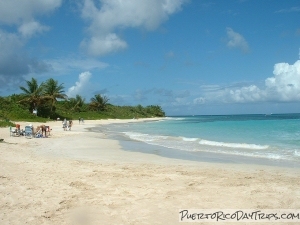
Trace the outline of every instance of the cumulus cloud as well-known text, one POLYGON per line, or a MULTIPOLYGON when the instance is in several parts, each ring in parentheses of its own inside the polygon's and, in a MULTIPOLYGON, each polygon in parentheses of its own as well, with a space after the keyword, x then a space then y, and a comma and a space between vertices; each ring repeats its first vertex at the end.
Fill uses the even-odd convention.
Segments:
POLYGON ((22 74, 22 70, 28 72, 27 62, 26 64, 21 58, 25 58, 21 56, 21 50, 23 45, 22 41, 19 39, 17 35, 4 32, 0 30, 0 50, 1 48, 0 55, 0 74, 4 75, 8 74, 13 75, 18 75, 22 74))
POLYGON ((37 33, 41 33, 49 30, 49 27, 41 25, 40 23, 35 21, 31 21, 31 22, 24 23, 18 28, 19 34, 20 32, 22 36, 26 37, 30 37, 37 33))
POLYGON ((10 0, 8 1, 0 1, 0 21, 9 25, 22 23, 22 21, 29 21, 33 19, 34 15, 41 15, 52 11, 61 5, 62 1, 63 0, 47 0, 43 1, 29 0, 10 0))
MULTIPOLYGON (((266 89, 269 95, 272 93, 273 98, 276 100, 276 99, 280 101, 300 101, 300 59, 293 64, 294 65, 290 65, 287 63, 279 63, 274 66, 274 77, 269 78, 265 80, 266 89)), ((267 97, 271 98, 271 96, 267 97)))
POLYGON ((81 46, 83 48, 91 55, 96 56, 101 55, 127 48, 127 43, 118 36, 116 32, 117 30, 129 28, 142 28, 148 30, 154 30, 163 22, 167 20, 170 15, 180 10, 182 6, 187 0, 133 0, 129 1, 125 0, 101 0, 100 5, 96 5, 93 0, 84 0, 81 16, 90 23, 88 30, 91 37, 82 41, 81 46))
POLYGON ((251 85, 239 87, 229 88, 227 87, 223 88, 219 86, 214 85, 207 88, 203 87, 204 93, 201 97, 194 99, 194 103, 196 104, 204 102, 212 102, 235 103, 274 102, 295 102, 300 101, 300 59, 293 64, 283 63, 275 64, 273 72, 274 76, 270 77, 265 80, 264 85, 260 87, 256 85, 251 85))
POLYGON ((48 0, 44 1, 28 0, 10 0, 8 1, 0 1, 0 23, 8 25, 14 25, 18 26, 19 32, 27 37, 32 35, 36 32, 40 32, 48 29, 47 27, 42 25, 35 20, 35 16, 42 15, 51 12, 60 6, 63 0, 48 0))
POLYGON ((40 61, 27 55, 23 50, 23 42, 18 35, 5 32, 0 29, 0 77, 3 82, 1 82, 0 87, 4 86, 15 85, 15 83, 21 81, 25 75, 30 74, 32 75, 38 73, 46 72, 51 70, 51 66, 43 61, 40 61))
POLYGON ((0 86, 8 90, 10 86, 17 86, 16 83, 20 83, 26 76, 33 76, 37 73, 46 72, 51 70, 51 66, 49 64, 30 56, 24 49, 25 46, 29 38, 36 34, 46 31, 50 28, 41 24, 34 18, 37 16, 43 15, 52 11, 61 5, 62 0, 47 0, 43 1, 27 0, 14 0, 4 1, 0 0, 0 25, 4 25, 5 27, 9 27, 8 31, 3 31, 0 27, 0 77, 1 81, 0 86))
POLYGON ((114 52, 127 48, 127 43, 119 38, 116 34, 112 33, 110 33, 105 36, 106 35, 98 35, 97 37, 93 37, 90 39, 86 39, 82 41, 80 45, 82 49, 83 48, 86 49, 89 54, 94 56, 99 55, 104 55, 111 52, 114 52))
POLYGON ((92 75, 89 71, 87 71, 80 74, 79 75, 78 81, 75 84, 75 85, 69 88, 66 94, 67 94, 68 97, 74 97, 78 94, 82 94, 84 90, 86 90, 89 86, 90 85, 89 81, 92 75))
POLYGON ((240 34, 232 30, 234 29, 231 28, 226 28, 228 40, 227 45, 230 48, 237 48, 239 49, 245 53, 249 52, 249 47, 247 42, 244 37, 240 34))

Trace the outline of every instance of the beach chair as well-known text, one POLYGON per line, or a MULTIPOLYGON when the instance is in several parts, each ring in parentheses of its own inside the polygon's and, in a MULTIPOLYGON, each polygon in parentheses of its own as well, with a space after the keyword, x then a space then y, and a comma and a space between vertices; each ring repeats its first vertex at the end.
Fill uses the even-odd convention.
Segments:
POLYGON ((16 129, 10 126, 10 136, 15 136, 15 133, 16 129))
POLYGON ((16 124, 16 128, 14 128, 14 129, 10 127, 10 136, 17 137, 21 136, 20 135, 20 125, 18 124, 16 124))
POLYGON ((25 126, 25 137, 28 138, 32 138, 33 136, 33 130, 31 126, 25 126))

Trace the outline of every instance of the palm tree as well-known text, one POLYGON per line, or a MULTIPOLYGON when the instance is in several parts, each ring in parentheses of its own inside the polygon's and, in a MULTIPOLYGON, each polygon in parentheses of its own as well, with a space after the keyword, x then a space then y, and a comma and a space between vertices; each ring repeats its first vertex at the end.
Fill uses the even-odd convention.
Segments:
POLYGON ((80 110, 84 104, 85 100, 82 96, 78 95, 76 95, 76 98, 70 98, 69 101, 71 108, 71 110, 77 111, 81 111, 80 110))
POLYGON ((55 105, 57 101, 57 99, 67 99, 67 95, 63 93, 66 92, 63 90, 64 88, 63 84, 58 85, 58 81, 56 81, 52 78, 51 78, 47 80, 44 85, 44 89, 43 93, 45 98, 50 100, 51 104, 51 113, 53 110, 54 107, 55 109, 55 105))
POLYGON ((102 96, 99 94, 97 94, 93 97, 92 97, 90 101, 91 101, 90 106, 92 109, 96 109, 98 111, 103 110, 105 109, 107 104, 109 100, 106 96, 102 96))
POLYGON ((34 78, 32 78, 31 81, 26 81, 28 87, 26 88, 22 86, 20 86, 20 89, 25 93, 22 93, 22 100, 20 100, 21 103, 25 103, 29 104, 29 109, 31 113, 34 109, 37 109, 44 99, 42 93, 43 95, 43 89, 44 85, 42 82, 39 86, 37 80, 34 78))

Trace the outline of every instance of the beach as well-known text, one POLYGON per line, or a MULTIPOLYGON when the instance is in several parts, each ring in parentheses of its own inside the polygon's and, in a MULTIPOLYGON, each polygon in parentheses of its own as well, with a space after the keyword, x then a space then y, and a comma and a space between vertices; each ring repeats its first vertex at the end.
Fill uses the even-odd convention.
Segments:
MULTIPOLYGON (((179 223, 179 210, 186 209, 207 209, 213 211, 217 209, 275 209, 300 209, 300 171, 296 168, 286 168, 270 166, 191 161, 164 157, 153 154, 123 150, 118 140, 110 139, 106 132, 92 132, 91 128, 101 125, 108 125, 114 123, 126 123, 156 120, 158 118, 134 120, 107 120, 85 121, 84 125, 75 120, 71 131, 64 131, 61 121, 48 122, 44 124, 51 127, 51 135, 47 138, 40 138, 10 137, 9 128, 0 128, 0 138, 5 139, 0 145, 0 192, 1 196, 0 205, 0 224, 175 224, 179 223)), ((23 128, 30 123, 18 122, 23 128)), ((42 123, 31 123, 35 126, 42 123)))

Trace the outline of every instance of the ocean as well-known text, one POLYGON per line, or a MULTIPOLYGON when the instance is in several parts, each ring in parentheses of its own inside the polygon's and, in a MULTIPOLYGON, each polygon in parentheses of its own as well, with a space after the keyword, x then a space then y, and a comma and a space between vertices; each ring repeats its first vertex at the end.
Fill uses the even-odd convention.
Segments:
POLYGON ((152 154, 156 154, 167 157, 178 158, 197 161, 213 161, 222 162, 270 164, 281 165, 295 167, 300 167, 300 114, 263 114, 259 115, 223 115, 201 116, 189 116, 167 117, 161 121, 109 125, 105 127, 106 131, 110 136, 120 140, 124 148, 128 150, 140 151, 152 154), (141 147, 141 144, 147 144, 148 147, 141 147), (149 149, 145 152, 144 148, 149 149))

